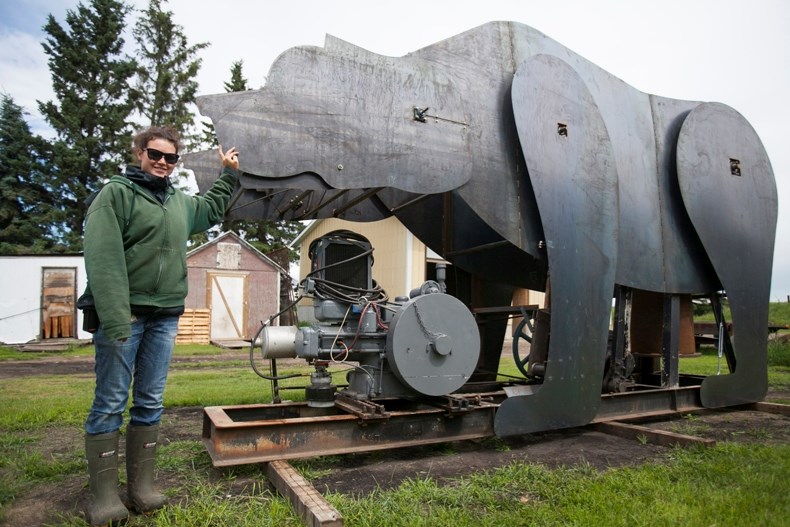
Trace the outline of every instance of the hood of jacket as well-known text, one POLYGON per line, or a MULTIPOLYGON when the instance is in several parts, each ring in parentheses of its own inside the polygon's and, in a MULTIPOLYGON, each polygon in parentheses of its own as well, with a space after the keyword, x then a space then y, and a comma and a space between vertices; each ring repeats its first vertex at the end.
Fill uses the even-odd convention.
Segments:
POLYGON ((145 189, 161 203, 165 201, 167 194, 173 192, 173 188, 170 176, 162 177, 155 176, 143 171, 140 167, 133 165, 127 165, 125 172, 125 177, 134 183, 145 189))

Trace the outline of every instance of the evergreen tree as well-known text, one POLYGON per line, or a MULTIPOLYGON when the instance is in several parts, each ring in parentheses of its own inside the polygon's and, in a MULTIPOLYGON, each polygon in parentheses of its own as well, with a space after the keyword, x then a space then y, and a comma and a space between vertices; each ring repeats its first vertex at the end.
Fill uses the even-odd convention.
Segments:
POLYGON ((182 26, 175 24, 172 11, 164 10, 162 6, 168 0, 150 0, 147 8, 136 24, 133 33, 139 49, 138 90, 137 110, 143 115, 150 125, 168 125, 178 130, 186 142, 190 142, 195 117, 191 107, 195 102, 198 84, 195 79, 203 61, 196 57, 198 52, 207 47, 209 43, 201 43, 190 46, 182 26))
POLYGON ((206 150, 217 148, 218 144, 215 128, 210 121, 202 121, 201 123, 202 127, 198 141, 199 149, 206 150))
MULTIPOLYGON (((244 78, 242 70, 244 61, 240 60, 233 63, 231 67, 231 77, 230 81, 224 83, 226 92, 236 92, 249 90, 247 79, 244 78)), ((204 121, 202 125, 199 142, 203 149, 217 148, 218 144, 215 129, 212 123, 204 121)))
POLYGON ((242 70, 244 61, 240 60, 233 63, 231 67, 231 80, 224 83, 224 85, 226 92, 237 92, 250 90, 247 79, 244 78, 242 70))
POLYGON ((51 222, 52 205, 51 200, 51 188, 46 187, 46 141, 32 133, 24 117, 25 113, 8 95, 0 95, 0 255, 8 255, 45 252, 53 249, 53 239, 47 227, 51 222))
POLYGON ((75 10, 67 10, 65 28, 50 14, 44 27, 47 37, 42 45, 47 56, 56 101, 39 102, 39 109, 57 136, 52 146, 51 186, 60 209, 55 228, 68 250, 81 250, 84 218, 87 207, 85 200, 107 178, 119 172, 119 168, 128 158, 132 132, 129 119, 133 106, 134 92, 130 84, 137 67, 135 61, 123 54, 125 19, 131 8, 121 0, 90 0, 87 6, 80 2, 75 10))
MULTIPOLYGON (((284 221, 262 220, 255 221, 245 220, 225 221, 222 226, 224 231, 230 230, 236 233, 264 254, 280 249, 286 248, 289 242, 295 238, 303 228, 302 223, 295 221, 284 221)), ((297 261, 298 255, 294 250, 288 251, 290 261, 297 261)))

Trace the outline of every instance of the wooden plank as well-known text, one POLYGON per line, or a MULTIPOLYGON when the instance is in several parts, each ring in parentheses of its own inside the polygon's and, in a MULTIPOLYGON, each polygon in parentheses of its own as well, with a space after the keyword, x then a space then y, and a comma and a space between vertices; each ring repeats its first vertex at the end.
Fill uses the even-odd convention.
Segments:
POLYGON ((210 342, 209 337, 194 336, 192 337, 176 337, 176 344, 209 344, 210 342))
POLYGON ((250 345, 250 341, 243 340, 237 339, 211 339, 211 344, 224 349, 249 349, 250 345))
POLYGON ((342 516, 334 507, 325 500, 323 496, 286 461, 280 460, 269 462, 266 469, 267 476, 279 493, 289 500, 305 526, 310 527, 342 527, 344 523, 342 516))
POLYGON ((648 443, 671 447, 678 445, 682 446, 701 445, 707 447, 715 446, 716 440, 702 438, 668 431, 653 429, 643 426, 624 423, 613 421, 593 425, 595 429, 601 432, 629 439, 639 439, 644 438, 648 443))
POLYGON ((782 404, 778 403, 762 402, 759 402, 748 405, 745 409, 750 409, 757 411, 787 416, 790 416, 790 405, 782 404))
POLYGON ((92 344, 92 339, 63 338, 53 338, 46 340, 41 340, 13 346, 18 350, 25 352, 49 352, 66 351, 75 347, 87 346, 92 344))
POLYGON ((74 329, 73 318, 75 314, 75 303, 76 290, 75 286, 76 278, 76 268, 46 268, 42 269, 41 299, 42 321, 42 335, 43 339, 69 337, 73 336, 74 329))
POLYGON ((69 315, 64 316, 60 317, 60 336, 66 338, 73 337, 73 316, 69 315))

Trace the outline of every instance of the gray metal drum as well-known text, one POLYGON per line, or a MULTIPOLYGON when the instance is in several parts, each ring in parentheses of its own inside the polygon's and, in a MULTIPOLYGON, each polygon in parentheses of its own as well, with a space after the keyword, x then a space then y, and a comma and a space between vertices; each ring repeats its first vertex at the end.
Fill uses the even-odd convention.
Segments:
POLYGON ((395 316, 390 325, 386 343, 386 356, 389 364, 398 379, 408 387, 424 395, 439 396, 448 394, 462 387, 470 378, 478 362, 480 347, 480 337, 475 319, 466 306, 456 298, 445 294, 428 294, 411 299, 395 316))

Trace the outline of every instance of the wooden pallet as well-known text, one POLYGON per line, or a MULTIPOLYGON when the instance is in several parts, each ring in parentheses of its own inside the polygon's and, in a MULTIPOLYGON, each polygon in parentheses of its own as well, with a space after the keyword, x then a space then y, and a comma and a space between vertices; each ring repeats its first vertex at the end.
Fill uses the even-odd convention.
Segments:
POLYGON ((185 344, 190 343, 205 344, 209 344, 210 340, 210 327, 211 313, 210 309, 186 309, 184 313, 179 319, 178 331, 176 339, 176 344, 185 344))

